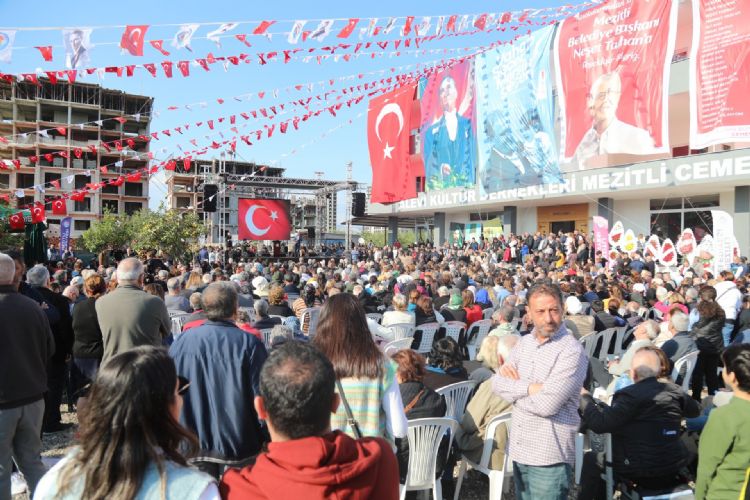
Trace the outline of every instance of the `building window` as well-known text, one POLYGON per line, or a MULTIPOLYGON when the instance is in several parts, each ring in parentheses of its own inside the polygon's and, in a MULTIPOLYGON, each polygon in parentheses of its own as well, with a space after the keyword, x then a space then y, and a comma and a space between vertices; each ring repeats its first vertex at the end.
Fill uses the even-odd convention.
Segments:
POLYGON ((79 212, 90 212, 91 210, 91 199, 90 197, 86 197, 81 201, 75 201, 74 206, 74 211, 79 212))
POLYGON ((9 187, 9 174, 0 174, 0 188, 8 189, 9 187))
POLYGON ((142 203, 138 202, 125 202, 124 206, 125 212, 126 214, 131 215, 141 210, 143 207, 142 203))
POLYGON ((125 185, 125 195, 130 196, 136 196, 140 197, 143 196, 143 183, 134 183, 126 182, 125 185))
POLYGON ((81 231, 85 231, 89 229, 91 224, 91 221, 87 220, 75 220, 74 223, 74 230, 81 231))
POLYGON ((34 174, 18 173, 16 176, 16 188, 21 189, 25 189, 30 188, 34 186, 34 174))
POLYGON ((120 186, 107 184, 102 188, 101 192, 105 194, 119 194, 119 187, 120 186))
POLYGON ((80 189, 84 188, 87 183, 91 183, 91 179, 90 176, 80 175, 76 175, 75 178, 75 187, 76 189, 80 189))
POLYGON ((119 202, 116 200, 110 200, 104 199, 106 200, 102 200, 102 210, 105 211, 115 214, 119 213, 119 202))
POLYGON ((58 181, 58 183, 61 179, 61 174, 55 173, 45 173, 45 175, 44 180, 45 184, 49 184, 53 181, 58 181))
POLYGON ((190 198, 188 197, 176 197, 176 208, 188 208, 190 205, 190 198))
POLYGON ((650 217, 651 233, 663 238, 669 238, 675 243, 684 228, 691 228, 694 232, 698 243, 704 235, 712 233, 713 223, 710 208, 719 208, 719 194, 712 194, 681 198, 657 199, 650 200, 651 215, 650 217))

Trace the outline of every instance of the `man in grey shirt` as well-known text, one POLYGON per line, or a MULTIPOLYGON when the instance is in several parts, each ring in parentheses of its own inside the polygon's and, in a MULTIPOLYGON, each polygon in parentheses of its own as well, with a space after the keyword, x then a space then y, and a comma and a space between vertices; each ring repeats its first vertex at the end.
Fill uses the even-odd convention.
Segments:
POLYGON ((181 279, 178 277, 172 277, 167 282, 167 286, 168 294, 165 298, 165 303, 168 310, 177 311, 188 313, 192 312, 189 301, 182 293, 181 284, 181 279))
POLYGON ((137 258, 127 258, 120 263, 117 269, 118 288, 98 299, 95 304, 99 325, 102 332, 104 352, 102 360, 102 365, 110 358, 119 353, 140 345, 151 345, 158 346, 162 344, 162 339, 171 333, 171 322, 164 302, 158 297, 148 294, 142 290, 144 278, 144 266, 137 258))

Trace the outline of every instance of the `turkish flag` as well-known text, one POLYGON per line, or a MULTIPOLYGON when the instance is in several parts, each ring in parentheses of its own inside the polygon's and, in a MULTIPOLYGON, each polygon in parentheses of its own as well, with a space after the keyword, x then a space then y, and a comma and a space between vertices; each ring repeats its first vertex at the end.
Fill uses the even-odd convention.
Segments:
POLYGON ((291 232, 291 221, 289 215, 289 200, 255 199, 239 199, 238 204, 238 235, 240 240, 288 240, 291 232))
POLYGON ((338 33, 337 38, 348 38, 351 34, 355 28, 359 21, 359 18, 350 18, 346 26, 338 33))
POLYGON ((146 32, 150 26, 147 25, 127 25, 121 39, 120 46, 123 49, 128 51, 132 56, 143 56, 143 50, 146 32))
POLYGON ((412 168, 409 151, 410 142, 411 120, 416 84, 410 84, 373 99, 369 102, 367 131, 369 154, 373 173, 372 184, 371 201, 377 203, 390 203, 416 197, 416 175, 412 168))
POLYGON ((55 215, 67 215, 66 203, 64 199, 57 199, 52 202, 52 213, 55 215))
POLYGON ((44 222, 46 217, 44 205, 38 204, 31 209, 31 223, 39 223, 44 222))
POLYGON ((22 213, 18 212, 10 216, 8 220, 10 228, 14 230, 23 230, 25 227, 24 217, 22 213))

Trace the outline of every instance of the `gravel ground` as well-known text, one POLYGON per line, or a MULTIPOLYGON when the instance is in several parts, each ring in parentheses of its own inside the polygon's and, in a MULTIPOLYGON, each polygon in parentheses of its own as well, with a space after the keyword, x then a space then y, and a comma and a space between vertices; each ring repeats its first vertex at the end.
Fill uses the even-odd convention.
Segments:
MULTIPOLYGON (((77 429, 77 414, 67 412, 67 405, 63 405, 61 409, 63 422, 76 424, 65 432, 54 434, 44 434, 43 439, 43 450, 42 454, 43 458, 58 459, 63 457, 74 442, 74 436, 77 429)), ((488 498, 489 488, 489 482, 487 476, 470 469, 465 475, 461 490, 460 499, 465 500, 483 500, 488 498)), ((503 500, 511 500, 515 498, 514 488, 512 482, 512 478, 506 478, 511 483, 508 493, 503 496, 503 500)), ((28 495, 14 495, 13 500, 29 500, 28 495)), ((576 489, 571 488, 569 499, 575 498, 576 489)), ((454 471, 454 478, 459 473, 457 465, 454 471)), ((443 491, 446 499, 452 500, 452 496, 448 499, 447 492, 443 491)))

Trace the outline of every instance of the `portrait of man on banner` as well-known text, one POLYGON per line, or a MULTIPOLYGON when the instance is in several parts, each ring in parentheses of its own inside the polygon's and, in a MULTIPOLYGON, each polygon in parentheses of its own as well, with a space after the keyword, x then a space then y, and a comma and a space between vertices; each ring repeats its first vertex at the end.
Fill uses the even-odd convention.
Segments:
POLYGON ((66 67, 70 69, 79 69, 84 68, 90 65, 90 41, 91 29, 74 28, 63 30, 63 38, 66 55, 66 67))
POLYGON ((465 62, 431 76, 425 81, 421 98, 422 149, 426 176, 426 191, 460 187, 473 187, 476 181, 476 156, 474 106, 473 71, 470 62, 465 62))
POLYGON ((477 78, 477 120, 479 124, 478 137, 479 184, 482 192, 489 193, 509 188, 561 182, 554 133, 554 112, 549 54, 552 38, 553 26, 535 31, 530 36, 517 40, 514 44, 497 48, 478 55, 475 69, 477 78))
POLYGON ((556 74, 560 108, 561 163, 574 170, 608 166, 607 155, 655 155, 669 152, 668 114, 669 94, 668 84, 675 41, 677 2, 673 0, 656 1, 606 2, 570 17, 559 24, 555 40, 556 74))

